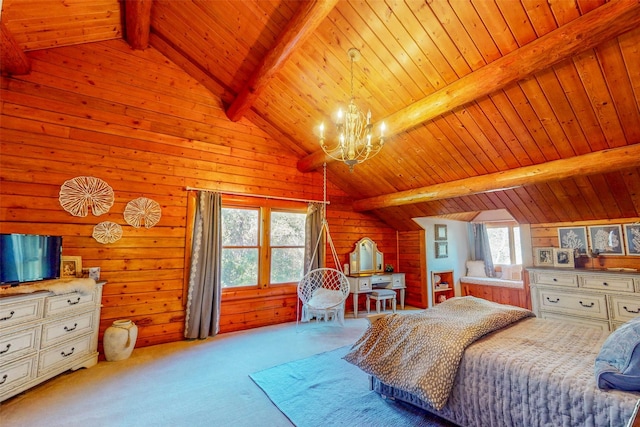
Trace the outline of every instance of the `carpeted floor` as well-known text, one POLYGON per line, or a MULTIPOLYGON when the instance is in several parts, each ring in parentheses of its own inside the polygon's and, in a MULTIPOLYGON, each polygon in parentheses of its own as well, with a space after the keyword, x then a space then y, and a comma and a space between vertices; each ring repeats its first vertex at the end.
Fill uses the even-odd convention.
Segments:
POLYGON ((386 400, 368 388, 368 379, 366 374, 358 368, 342 359, 350 347, 346 346, 338 349, 280 365, 251 374, 253 380, 296 427, 335 426, 407 426, 444 427, 453 425, 418 408, 396 401, 386 400))

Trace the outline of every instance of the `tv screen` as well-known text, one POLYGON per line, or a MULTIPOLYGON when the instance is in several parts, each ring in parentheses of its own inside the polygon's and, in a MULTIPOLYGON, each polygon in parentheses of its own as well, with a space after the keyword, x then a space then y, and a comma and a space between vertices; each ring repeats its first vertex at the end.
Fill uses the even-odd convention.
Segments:
POLYGON ((60 269, 62 245, 62 236, 54 236, 19 234, 0 234, 0 284, 13 284, 50 279, 56 279, 60 277, 60 269))

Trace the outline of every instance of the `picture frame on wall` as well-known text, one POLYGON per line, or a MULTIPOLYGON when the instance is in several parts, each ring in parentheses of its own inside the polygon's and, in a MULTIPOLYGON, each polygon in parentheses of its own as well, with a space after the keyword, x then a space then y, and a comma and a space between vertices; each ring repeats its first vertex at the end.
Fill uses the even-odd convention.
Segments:
POLYGON ((625 243, 626 255, 631 256, 640 256, 640 223, 633 224, 624 224, 624 239, 625 243))
POLYGON ((574 249, 566 248, 567 249, 559 248, 554 248, 553 253, 553 262, 554 260, 553 266, 563 268, 574 268, 575 264, 574 263, 574 249))
POLYGON ((621 225, 600 225, 596 226, 588 226, 590 249, 599 255, 624 255, 624 250, 621 225))
POLYGON ((553 252, 554 248, 550 247, 540 247, 535 249, 534 265, 537 266, 554 267, 554 254, 553 252))
POLYGON ((578 254, 583 255, 587 254, 588 250, 587 227, 558 227, 559 248, 577 250, 578 254))
POLYGON ((448 242, 436 241, 435 244, 435 257, 438 258, 447 258, 448 256, 448 242))
POLYGON ((435 240, 440 241, 445 240, 446 242, 447 238, 447 226, 444 224, 436 224, 434 225, 435 235, 435 240))
POLYGON ((82 277, 82 258, 79 256, 62 256, 61 259, 60 278, 69 278, 82 277))

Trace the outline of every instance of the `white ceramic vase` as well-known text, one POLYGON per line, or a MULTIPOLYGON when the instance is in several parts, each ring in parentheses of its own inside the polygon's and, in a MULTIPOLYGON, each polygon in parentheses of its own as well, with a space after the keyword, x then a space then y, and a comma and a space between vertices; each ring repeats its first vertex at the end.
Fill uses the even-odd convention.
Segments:
POLYGON ((106 361, 117 361, 127 359, 131 354, 135 346, 138 333, 138 329, 134 322, 128 319, 115 320, 112 325, 105 331, 103 339, 103 345, 106 361))

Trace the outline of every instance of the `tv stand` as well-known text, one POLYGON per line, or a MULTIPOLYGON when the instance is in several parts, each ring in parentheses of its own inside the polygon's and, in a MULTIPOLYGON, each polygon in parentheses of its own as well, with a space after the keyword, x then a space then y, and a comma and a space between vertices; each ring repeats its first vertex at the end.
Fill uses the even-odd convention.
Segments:
POLYGON ((94 366, 98 360, 98 353, 97 349, 102 289, 105 282, 99 282, 92 293, 84 294, 73 292, 56 295, 47 291, 38 291, 26 294, 0 296, 0 402, 64 372, 94 366))

